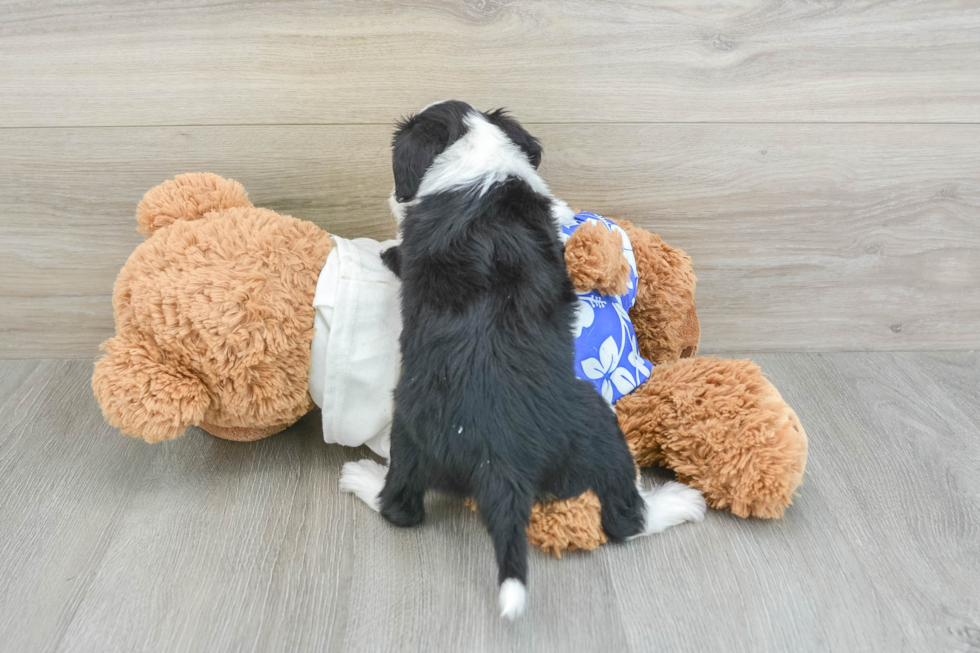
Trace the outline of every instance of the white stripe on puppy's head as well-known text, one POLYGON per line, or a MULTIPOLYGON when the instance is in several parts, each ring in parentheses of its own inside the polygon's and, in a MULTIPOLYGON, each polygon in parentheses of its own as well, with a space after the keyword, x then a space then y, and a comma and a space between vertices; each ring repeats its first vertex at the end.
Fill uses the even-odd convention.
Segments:
POLYGON ((552 214, 560 224, 570 224, 573 213, 565 203, 555 198, 536 171, 541 159, 542 148, 537 140, 503 110, 482 113, 467 103, 449 99, 432 105, 399 124, 393 139, 393 168, 395 187, 389 204, 400 225, 407 207, 425 196, 468 187, 483 195, 493 184, 518 176, 531 186, 534 191, 552 200, 552 214))

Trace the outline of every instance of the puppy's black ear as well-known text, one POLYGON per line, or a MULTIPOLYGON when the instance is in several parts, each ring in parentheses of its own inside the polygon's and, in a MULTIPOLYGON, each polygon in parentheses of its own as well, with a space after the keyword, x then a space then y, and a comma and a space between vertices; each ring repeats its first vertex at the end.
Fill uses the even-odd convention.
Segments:
POLYGON ((535 169, 540 165, 543 149, 539 141, 523 128, 518 121, 508 115, 504 109, 498 109, 483 114, 487 120, 502 130, 527 156, 530 162, 535 169))
POLYGON ((449 144, 450 131, 447 125, 438 121, 425 120, 417 114, 397 124, 392 146, 392 163, 395 186, 395 197, 400 202, 410 201, 416 195, 426 170, 430 167, 433 161, 449 144))

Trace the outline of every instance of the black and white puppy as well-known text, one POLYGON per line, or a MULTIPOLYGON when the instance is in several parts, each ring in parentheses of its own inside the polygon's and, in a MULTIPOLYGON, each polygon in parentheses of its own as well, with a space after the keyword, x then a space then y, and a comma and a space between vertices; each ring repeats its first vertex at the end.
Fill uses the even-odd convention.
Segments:
POLYGON ((512 619, 522 613, 526 602, 527 548, 525 531, 534 501, 570 498, 592 488, 601 502, 602 526, 611 541, 623 540, 703 517, 704 503, 699 491, 671 482, 651 493, 638 486, 634 463, 614 414, 592 385, 575 377, 572 336, 576 296, 566 271, 558 225, 573 216, 567 205, 554 198, 536 170, 543 153, 539 142, 503 111, 484 113, 461 101, 445 101, 428 107, 398 125, 393 142, 394 212, 401 217, 402 244, 384 255, 387 264, 402 278, 402 375, 395 392, 389 469, 368 461, 345 464, 341 488, 353 492, 395 525, 412 527, 424 519, 424 492, 434 489, 473 497, 493 541, 499 570, 501 616, 512 619))

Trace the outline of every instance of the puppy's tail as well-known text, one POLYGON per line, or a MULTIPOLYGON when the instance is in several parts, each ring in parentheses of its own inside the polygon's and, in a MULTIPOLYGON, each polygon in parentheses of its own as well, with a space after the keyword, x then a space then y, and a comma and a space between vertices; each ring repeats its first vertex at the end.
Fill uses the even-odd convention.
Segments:
POLYGON ((476 493, 477 504, 483 520, 492 538, 498 565, 499 603, 501 617, 512 621, 523 613, 526 605, 527 556, 526 527, 529 522, 532 499, 532 493, 521 488, 519 484, 499 478, 487 478, 476 493))

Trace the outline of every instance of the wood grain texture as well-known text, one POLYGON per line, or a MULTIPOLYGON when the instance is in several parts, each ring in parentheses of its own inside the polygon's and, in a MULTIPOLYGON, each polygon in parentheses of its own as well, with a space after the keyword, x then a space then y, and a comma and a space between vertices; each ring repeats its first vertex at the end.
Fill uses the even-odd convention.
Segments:
POLYGON ((327 123, 387 123, 404 112, 453 95, 485 107, 505 105, 534 122, 775 121, 977 122, 980 116, 980 3, 970 0, 924 2, 869 0, 805 3, 770 0, 725 0, 709 3, 626 3, 609 0, 518 1, 490 0, 368 0, 227 3, 219 2, 112 0, 101 2, 4 2, 0 7, 0 113, 4 126, 327 123))
MULTIPOLYGON (((703 345, 709 348, 748 351, 893 349, 968 349, 980 347, 980 170, 979 125, 703 125, 537 125, 533 129, 546 146, 542 173, 556 192, 577 207, 632 220, 688 252, 696 266, 703 345)), ((110 288, 120 268, 142 237, 135 229, 134 206, 148 188, 180 172, 206 170, 241 180, 256 204, 314 222, 340 236, 388 238, 396 229, 385 203, 391 184, 388 125, 295 126, 0 129, 0 315, 0 357, 93 357, 99 342, 113 333, 110 288)))
POLYGON ((106 427, 87 386, 91 365, 78 361, 0 361, 0 641, 10 651, 169 651, 310 650, 627 651, 968 651, 980 644, 980 478, 980 421, 975 402, 980 381, 980 357, 976 354, 766 354, 755 358, 798 413, 810 436, 810 460, 800 498, 780 521, 744 520, 713 510, 702 524, 683 525, 656 537, 558 559, 531 554, 529 613, 512 627, 496 618, 492 546, 478 519, 453 498, 429 496, 427 523, 418 529, 396 529, 336 487, 342 462, 367 454, 322 442, 316 413, 269 440, 246 444, 221 441, 196 431, 174 442, 146 446, 106 427))

